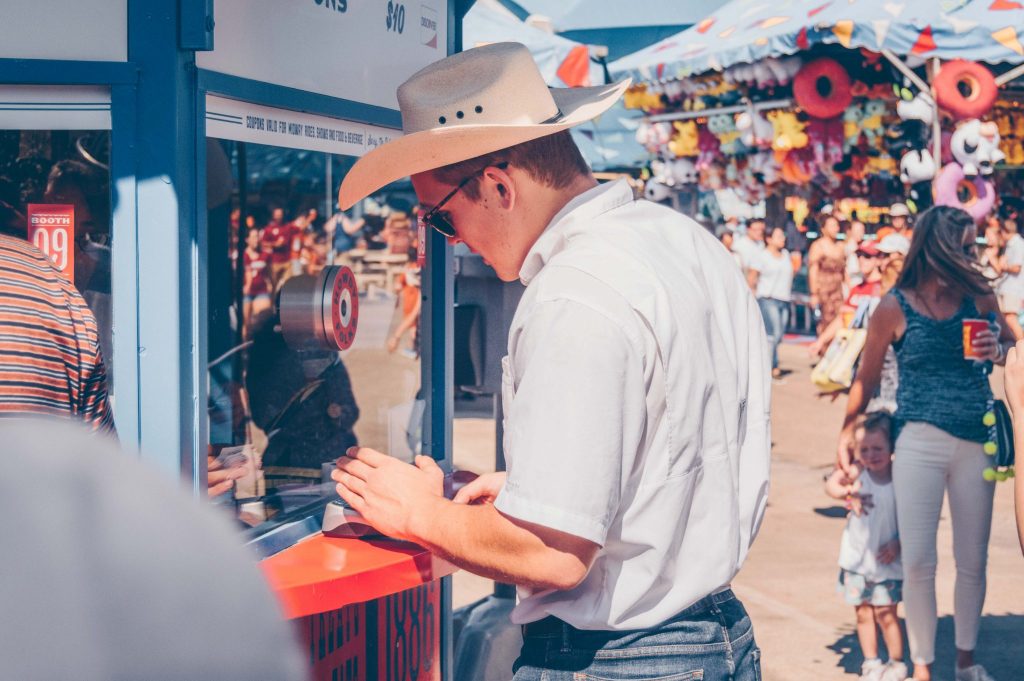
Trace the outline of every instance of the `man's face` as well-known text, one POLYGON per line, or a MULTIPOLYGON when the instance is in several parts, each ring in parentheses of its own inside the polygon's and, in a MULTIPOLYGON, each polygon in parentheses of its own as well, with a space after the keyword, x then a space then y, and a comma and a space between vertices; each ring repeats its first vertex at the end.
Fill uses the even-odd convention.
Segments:
MULTIPOLYGON (((459 191, 446 202, 441 209, 456 231, 456 236, 448 238, 450 244, 465 243, 473 253, 481 255, 486 263, 494 269, 500 279, 504 281, 518 280, 521 266, 526 253, 515 247, 509 237, 506 211, 485 196, 481 196, 479 200, 472 200, 463 191, 459 191)), ((412 182, 424 213, 429 211, 455 188, 436 179, 432 173, 426 172, 412 176, 412 182)), ((482 184, 486 180, 476 180, 482 184)))
POLYGON ((849 240, 855 243, 859 243, 864 240, 865 232, 865 225, 859 221, 853 221, 850 225, 847 236, 849 240))
POLYGON ((284 217, 284 213, 283 209, 278 208, 273 210, 272 215, 272 221, 278 223, 282 222, 284 217))
POLYGON ((906 229, 907 225, 907 218, 904 216, 895 216, 891 218, 892 227, 901 232, 906 229))
POLYGON ((747 230, 749 238, 754 241, 764 241, 765 231, 765 225, 763 221, 754 220, 756 221, 751 222, 747 230))
POLYGON ((824 221, 823 228, 823 233, 834 239, 838 237, 840 230, 840 224, 837 218, 829 217, 824 221))

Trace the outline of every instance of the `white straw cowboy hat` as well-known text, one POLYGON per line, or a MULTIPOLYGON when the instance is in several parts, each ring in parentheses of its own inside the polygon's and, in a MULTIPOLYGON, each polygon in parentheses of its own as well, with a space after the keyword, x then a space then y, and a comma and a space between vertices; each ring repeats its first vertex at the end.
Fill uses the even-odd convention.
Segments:
POLYGON ((576 88, 548 88, 526 47, 518 43, 495 43, 458 53, 428 66, 415 74, 398 88, 397 96, 402 116, 403 136, 374 149, 358 160, 343 180, 339 193, 339 205, 344 210, 378 189, 401 178, 438 168, 558 132, 592 119, 611 107, 629 85, 629 80, 610 85, 576 88))

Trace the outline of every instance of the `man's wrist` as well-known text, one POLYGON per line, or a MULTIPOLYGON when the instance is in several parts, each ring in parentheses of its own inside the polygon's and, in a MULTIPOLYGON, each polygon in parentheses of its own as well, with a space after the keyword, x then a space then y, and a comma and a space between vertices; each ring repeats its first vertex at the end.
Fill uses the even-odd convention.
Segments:
POLYGON ((432 530, 437 526, 446 505, 452 503, 443 497, 430 497, 428 501, 416 508, 406 524, 406 532, 408 540, 431 549, 435 544, 432 530))

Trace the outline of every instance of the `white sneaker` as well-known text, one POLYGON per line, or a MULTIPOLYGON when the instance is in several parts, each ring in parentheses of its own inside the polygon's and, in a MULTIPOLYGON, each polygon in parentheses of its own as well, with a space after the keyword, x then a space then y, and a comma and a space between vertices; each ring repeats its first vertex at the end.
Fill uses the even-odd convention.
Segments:
POLYGON ((862 665, 860 681, 881 681, 883 673, 886 671, 886 666, 878 659, 864 662, 862 665))
POLYGON ((958 668, 955 675, 956 681, 996 681, 987 671, 981 664, 976 664, 966 668, 958 668))
POLYGON ((878 681, 905 681, 910 676, 907 665, 901 661, 890 661, 886 666, 882 674, 878 681))

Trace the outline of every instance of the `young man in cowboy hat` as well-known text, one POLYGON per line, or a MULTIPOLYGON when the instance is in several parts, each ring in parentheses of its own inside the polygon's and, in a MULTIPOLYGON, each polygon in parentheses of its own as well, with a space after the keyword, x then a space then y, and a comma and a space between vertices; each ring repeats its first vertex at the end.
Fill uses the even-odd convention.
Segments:
POLYGON ((625 180, 598 186, 566 130, 606 110, 629 84, 549 91, 524 46, 505 42, 448 57, 416 74, 397 91, 406 135, 364 156, 343 180, 339 202, 344 209, 388 182, 410 174, 428 224, 482 255, 504 281, 519 279, 528 285, 511 327, 503 382, 507 472, 482 476, 449 501, 442 497, 442 472, 428 456, 410 465, 365 448, 352 448, 334 473, 340 495, 383 533, 419 543, 471 572, 519 585, 521 599, 511 619, 525 628, 515 679, 570 679, 581 673, 603 678, 756 679, 759 662, 749 618, 729 588, 758 530, 766 503, 770 439, 768 429, 770 378, 767 345, 756 302, 729 253, 705 229, 669 209, 636 198, 625 180))

